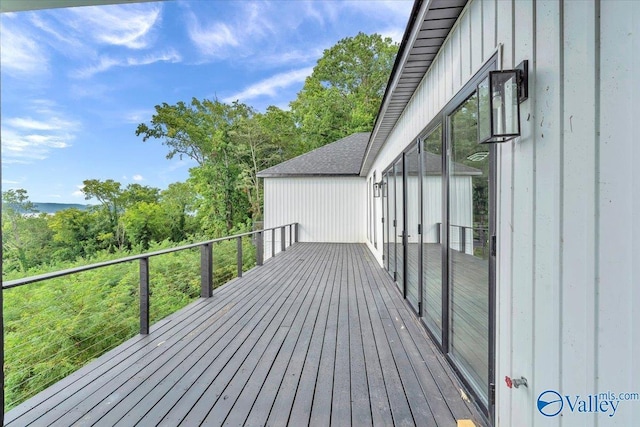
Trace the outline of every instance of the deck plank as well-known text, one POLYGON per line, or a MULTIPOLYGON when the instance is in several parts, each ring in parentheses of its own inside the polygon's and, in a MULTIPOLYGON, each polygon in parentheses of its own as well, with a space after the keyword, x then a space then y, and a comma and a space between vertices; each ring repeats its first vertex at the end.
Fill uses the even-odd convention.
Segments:
POLYGON ((212 298, 199 300, 152 326, 150 335, 135 337, 6 414, 6 424, 12 426, 45 425, 347 425, 455 425, 456 419, 469 417, 482 426, 482 420, 475 407, 461 398, 457 378, 395 286, 364 245, 356 244, 300 243, 215 291, 212 298))

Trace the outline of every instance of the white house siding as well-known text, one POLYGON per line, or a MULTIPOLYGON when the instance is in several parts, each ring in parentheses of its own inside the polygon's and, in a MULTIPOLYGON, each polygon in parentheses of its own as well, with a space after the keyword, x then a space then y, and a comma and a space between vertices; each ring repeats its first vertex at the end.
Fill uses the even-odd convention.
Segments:
MULTIPOLYGON (((366 179, 359 177, 284 177, 282 178, 264 178, 264 207, 265 229, 294 222, 299 222, 299 242, 326 242, 361 243, 366 241, 366 179)), ((268 232, 265 237, 265 248, 268 258, 270 254, 271 236, 268 232)), ((276 254, 279 249, 280 236, 276 232, 276 254)))
POLYGON ((548 389, 579 396, 603 392, 640 392, 640 227, 640 83, 640 1, 509 1, 477 0, 469 3, 370 170, 383 170, 420 132, 502 43, 502 67, 508 69, 528 58, 530 65, 529 100, 521 104, 522 137, 498 147, 498 238, 497 285, 496 425, 504 426, 568 426, 639 425, 640 402, 621 402, 615 415, 571 413, 565 406, 562 417, 546 418, 536 410, 537 395, 548 389), (510 389, 505 386, 504 376, 528 378, 529 388, 510 389))

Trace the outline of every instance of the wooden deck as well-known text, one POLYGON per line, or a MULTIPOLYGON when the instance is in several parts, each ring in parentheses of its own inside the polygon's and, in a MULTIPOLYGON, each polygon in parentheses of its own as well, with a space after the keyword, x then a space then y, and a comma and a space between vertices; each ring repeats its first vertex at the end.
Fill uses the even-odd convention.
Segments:
POLYGON ((6 414, 5 422, 7 426, 50 425, 194 426, 199 425, 384 425, 455 426, 458 419, 471 419, 482 426, 481 418, 473 405, 461 398, 460 384, 415 317, 408 309, 386 273, 380 268, 364 245, 299 243, 216 291, 211 299, 201 299, 153 326, 148 336, 137 336, 6 414))

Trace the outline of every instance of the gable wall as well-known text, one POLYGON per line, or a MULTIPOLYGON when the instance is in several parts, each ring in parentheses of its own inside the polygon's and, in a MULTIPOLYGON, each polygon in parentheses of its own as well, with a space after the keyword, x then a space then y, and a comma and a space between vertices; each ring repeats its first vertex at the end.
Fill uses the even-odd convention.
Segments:
MULTIPOLYGON (((289 177, 285 178, 264 178, 264 227, 268 228, 295 222, 299 222, 299 242, 326 242, 359 243, 366 242, 366 186, 365 179, 360 177, 289 177)), ((267 232, 265 247, 270 248, 271 236, 267 232)), ((275 238, 279 243, 279 235, 275 238)))

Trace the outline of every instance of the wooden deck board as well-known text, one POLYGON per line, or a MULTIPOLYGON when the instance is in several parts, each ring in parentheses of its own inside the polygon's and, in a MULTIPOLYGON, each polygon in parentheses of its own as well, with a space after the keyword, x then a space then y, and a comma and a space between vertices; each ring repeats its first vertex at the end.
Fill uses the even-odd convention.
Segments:
POLYGON ((331 425, 455 425, 456 418, 470 418, 482 425, 479 414, 473 405, 461 399, 457 379, 387 275, 377 264, 364 244, 341 244, 300 243, 215 291, 212 298, 199 300, 153 326, 148 336, 137 336, 6 414, 5 421, 7 426, 48 425, 331 425))

